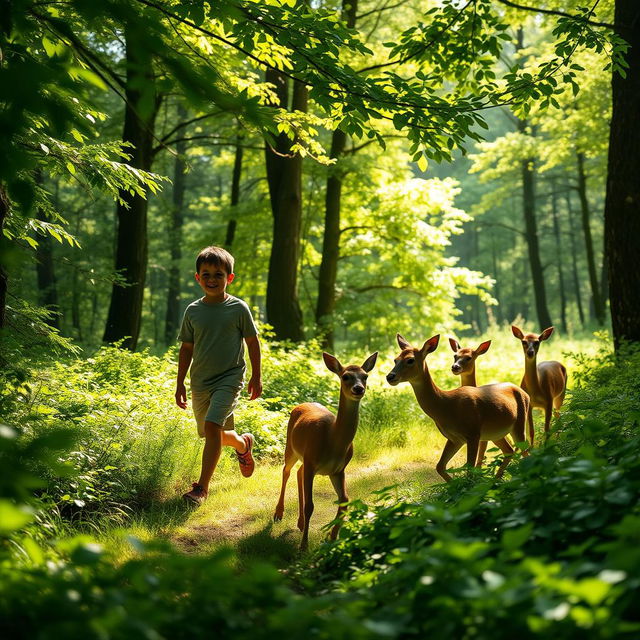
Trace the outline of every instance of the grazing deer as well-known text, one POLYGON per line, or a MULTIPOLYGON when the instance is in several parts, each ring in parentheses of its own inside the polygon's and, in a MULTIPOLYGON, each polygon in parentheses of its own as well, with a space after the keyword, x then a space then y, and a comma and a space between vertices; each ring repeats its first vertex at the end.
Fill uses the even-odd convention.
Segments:
POLYGON ((554 327, 547 328, 539 335, 531 333, 525 335, 517 326, 512 326, 512 334, 521 341, 525 357, 525 372, 520 386, 530 395, 531 407, 528 417, 530 439, 533 447, 534 433, 534 427, 531 408, 542 408, 545 413, 545 421, 544 425, 545 437, 548 433, 553 409, 555 409, 557 415, 565 396, 567 381, 567 371, 564 365, 556 361, 546 361, 536 364, 537 356, 541 341, 547 340, 554 331, 554 327))
POLYGON ((417 400, 423 411, 433 419, 438 429, 447 440, 436 470, 446 482, 450 481, 451 477, 446 470, 448 462, 463 445, 467 445, 467 464, 473 467, 476 461, 479 442, 489 440, 495 442, 504 454, 505 458, 497 472, 497 478, 502 475, 514 451, 504 436, 511 433, 516 443, 524 441, 526 419, 529 409, 529 396, 519 387, 510 383, 489 384, 478 387, 464 386, 448 391, 440 389, 432 379, 426 361, 426 356, 436 350, 440 335, 433 336, 419 349, 412 346, 398 333, 397 340, 402 351, 395 360, 395 366, 387 376, 387 381, 393 386, 406 381, 412 385, 417 400))
MULTIPOLYGON (((328 369, 339 376, 341 383, 339 404, 337 416, 319 403, 305 403, 297 406, 292 410, 288 424, 281 492, 275 511, 274 520, 279 522, 283 517, 286 485, 292 468, 298 461, 302 462, 297 474, 299 505, 298 528, 303 532, 300 549, 307 549, 309 524, 314 508, 312 492, 314 477, 318 475, 328 475, 337 494, 339 503, 336 519, 343 512, 348 501, 345 483, 345 469, 353 455, 353 442, 358 424, 360 402, 365 393, 368 374, 374 367, 378 355, 377 351, 366 359, 362 366, 352 365, 343 367, 337 358, 327 353, 323 353, 323 359, 328 369)), ((339 527, 337 523, 331 530, 330 538, 335 540, 339 527)))
MULTIPOLYGON (((487 352, 491 344, 491 340, 481 343, 475 350, 471 348, 462 348, 457 340, 449 337, 449 343, 454 353, 454 363, 451 368, 452 373, 461 376, 461 386, 477 387, 475 364, 477 357, 487 352)), ((487 441, 481 440, 478 447, 478 454, 476 466, 481 467, 483 463, 487 447, 487 441)))

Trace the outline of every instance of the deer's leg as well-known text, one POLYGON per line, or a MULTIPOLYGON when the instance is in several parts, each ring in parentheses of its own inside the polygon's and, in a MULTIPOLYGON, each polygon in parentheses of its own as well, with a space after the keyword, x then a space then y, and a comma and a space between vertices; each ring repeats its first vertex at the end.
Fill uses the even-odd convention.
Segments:
MULTIPOLYGON (((337 510, 336 519, 340 518, 341 514, 347 507, 343 504, 349 501, 346 491, 345 471, 344 470, 336 474, 330 475, 330 479, 338 498, 339 505, 337 510)), ((330 533, 330 539, 335 540, 341 524, 336 524, 332 529, 330 533)))
POLYGON ((298 520, 297 525, 300 531, 304 531, 304 483, 303 479, 304 471, 304 462, 299 468, 297 473, 297 477, 298 497, 299 507, 298 520))
POLYGON ((551 419, 553 411, 553 401, 551 400, 546 403, 544 410, 544 421, 545 419, 544 426, 545 438, 548 438, 551 419))
POLYGON ((461 447, 462 443, 457 444, 449 440, 447 440, 439 461, 436 466, 436 470, 443 479, 448 482, 451 480, 451 476, 445 471, 448 463, 461 447))
POLYGON ((315 474, 315 470, 310 464, 305 464, 303 465, 304 503, 304 523, 303 534, 300 549, 302 550, 306 550, 308 546, 308 536, 310 519, 314 509, 313 496, 313 483, 315 474))
POLYGON ((285 461, 282 473, 282 482, 280 496, 274 514, 274 521, 278 521, 282 520, 284 509, 285 492, 287 483, 290 476, 291 469, 295 464, 296 460, 294 456, 290 455, 287 450, 285 453, 285 461))
POLYGON ((534 445, 535 431, 533 417, 533 408, 531 404, 530 404, 527 410, 527 421, 529 428, 529 437, 532 449, 534 445))
POLYGON ((467 466, 472 467, 476 466, 476 463, 478 455, 478 451, 480 442, 478 433, 477 437, 476 435, 471 435, 467 441, 467 466))
POLYGON ((482 467, 484 460, 488 443, 487 441, 480 441, 478 447, 477 460, 475 466, 478 467, 482 467))
POLYGON ((511 460, 512 455, 513 457, 514 450, 505 437, 499 440, 493 442, 500 448, 504 455, 504 459, 496 473, 496 478, 500 478, 503 474, 505 469, 511 460))

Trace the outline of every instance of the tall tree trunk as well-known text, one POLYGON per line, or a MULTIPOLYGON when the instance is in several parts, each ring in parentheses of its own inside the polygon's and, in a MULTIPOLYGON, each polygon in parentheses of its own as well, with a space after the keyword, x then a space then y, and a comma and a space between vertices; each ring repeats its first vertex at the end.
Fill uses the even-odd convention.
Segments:
POLYGON ((502 288, 500 284, 502 280, 498 258, 498 253, 496 245, 496 239, 494 233, 491 236, 492 260, 492 270, 495 281, 494 289, 495 297, 498 301, 495 312, 495 318, 497 323, 500 324, 503 322, 504 318, 501 301, 502 295, 502 288))
MULTIPOLYGON (((122 346, 135 351, 140 331, 143 298, 147 264, 147 220, 148 200, 138 195, 133 195, 126 191, 121 191, 120 196, 124 203, 118 203, 116 212, 118 223, 115 270, 125 282, 114 282, 103 340, 110 343, 122 340, 122 346)), ((129 162, 133 167, 147 171, 151 169, 153 158, 153 145, 155 120, 160 101, 156 91, 151 58, 138 42, 137 34, 125 28, 127 78, 125 91, 126 101, 123 141, 134 145, 127 150, 132 156, 129 162)))
POLYGON ((578 191, 582 214, 581 219, 585 243, 586 255, 590 286, 592 297, 594 314, 598 325, 603 326, 605 319, 605 312, 604 307, 601 301, 601 293, 597 277, 593 243, 590 226, 590 211, 587 193, 587 181, 584 166, 584 154, 577 152, 578 191))
MULTIPOLYGON (((302 313, 299 303, 297 285, 302 209, 301 179, 302 175, 302 159, 299 154, 291 155, 291 142, 285 134, 280 134, 276 140, 276 146, 273 150, 267 145, 265 151, 267 175, 273 219, 273 239, 269 265, 266 306, 267 321, 272 325, 277 339, 297 342, 304 339, 302 313)), ((288 108, 288 79, 280 71, 269 69, 266 73, 266 81, 275 85, 280 107, 288 108)), ((293 81, 292 110, 307 112, 307 89, 301 82, 293 81)))
POLYGON ((561 312, 561 323, 563 332, 566 336, 567 331, 566 302, 566 297, 564 280, 563 265, 564 256, 561 239, 560 227, 557 208, 557 197, 555 179, 551 181, 552 193, 552 208, 553 222, 556 250, 556 254, 558 273, 560 294, 561 312))
MULTIPOLYGON (((52 240, 51 235, 47 234, 39 239, 36 251, 36 269, 39 305, 55 313, 47 320, 47 324, 59 330, 58 298, 57 293, 57 283, 54 264, 52 240)), ((35 175, 36 182, 42 189, 44 182, 44 178, 41 169, 37 169, 35 175)), ((37 214, 37 218, 43 222, 47 222, 47 215, 42 209, 38 209, 37 214)))
MULTIPOLYGON (((347 139, 346 133, 339 129, 335 129, 332 135, 330 157, 338 160, 329 170, 326 187, 324 232, 321 262, 319 272, 318 294, 315 317, 323 348, 334 351, 334 314, 336 301, 335 294, 335 288, 340 249, 341 196, 343 175, 340 165, 340 159, 344 153, 347 139)), ((355 27, 358 0, 343 0, 342 9, 342 14, 347 26, 351 28, 355 27)))
MULTIPOLYGON (((177 140, 176 145, 176 155, 174 161, 172 204, 169 226, 170 253, 171 259, 168 276, 167 303, 165 318, 164 340, 167 345, 173 344, 176 340, 178 334, 180 305, 180 266, 182 255, 184 195, 186 188, 186 169, 185 154, 188 143, 184 140, 177 140)), ((185 122, 187 115, 187 111, 183 105, 178 105, 177 114, 179 122, 185 122)))
POLYGON ((570 240, 572 260, 572 270, 574 289, 581 325, 583 328, 585 325, 585 317, 582 303, 582 299, 580 285, 580 279, 578 273, 576 240, 575 242, 576 233, 573 220, 573 209, 571 203, 571 197, 569 192, 566 193, 566 201, 569 224, 570 232, 570 240))
MULTIPOLYGON (((521 163, 521 171, 523 191, 523 210, 525 225, 525 235, 527 243, 529 260, 538 321, 541 329, 552 325, 551 317, 548 310, 544 276, 540 256, 535 205, 535 175, 534 170, 535 158, 526 158, 521 163)), ((524 49, 524 30, 520 27, 517 33, 516 52, 524 49)), ((518 120, 518 130, 524 134, 529 124, 527 120, 518 120)))
MULTIPOLYGON (((6 300, 8 285, 8 273, 3 262, 3 256, 0 252, 0 328, 5 327, 6 307, 6 300)), ((2 184, 0 184, 0 243, 3 236, 3 230, 10 211, 10 201, 2 184)))
MULTIPOLYGON (((333 351, 334 347, 334 314, 336 300, 335 289, 339 256, 342 178, 340 166, 335 165, 330 167, 326 185, 324 230, 321 262, 319 271, 318 294, 316 309, 316 321, 323 348, 333 351)), ((337 159, 341 157, 345 149, 347 137, 346 133, 337 129, 333 132, 330 157, 337 159)))
MULTIPOLYGON (((82 331, 80 307, 81 297, 79 271, 77 265, 73 264, 71 307, 71 318, 73 334, 78 340, 82 340, 82 331)), ((82 217, 81 211, 77 210, 74 228, 74 235, 78 237, 80 232, 82 217)), ((56 183, 56 204, 59 208, 58 195, 58 183, 56 183)))
MULTIPOLYGON (((523 191, 523 210, 525 225, 525 235, 527 243, 535 303, 539 325, 541 329, 552 326, 551 318, 548 310, 544 274, 540 258, 540 254, 535 207, 535 188, 534 159, 530 158, 521 161, 521 171, 523 191)), ((522 133, 527 128, 527 121, 519 121, 518 128, 522 133)))
POLYGON ((234 164, 233 168, 231 190, 231 200, 230 202, 231 210, 226 232, 225 247, 229 250, 231 250, 235 237, 235 234, 237 226, 237 222, 235 209, 239 203, 240 183, 242 170, 243 154, 243 136, 239 132, 236 138, 234 164))
POLYGON ((627 55, 628 67, 625 78, 614 72, 612 80, 612 114, 609 143, 607 187, 605 205, 605 253, 608 263, 610 303, 614 341, 617 349, 623 340, 640 343, 640 253, 637 248, 640 235, 640 181, 637 176, 640 163, 640 128, 637 123, 640 112, 640 6, 636 0, 616 0, 614 22, 617 33, 631 45, 627 55))

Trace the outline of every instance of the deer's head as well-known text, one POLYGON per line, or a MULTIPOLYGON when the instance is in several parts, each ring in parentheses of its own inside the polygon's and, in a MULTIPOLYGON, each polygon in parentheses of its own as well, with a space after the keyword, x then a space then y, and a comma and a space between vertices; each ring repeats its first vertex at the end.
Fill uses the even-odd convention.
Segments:
POLYGON ((525 357, 529 359, 535 359, 537 355, 541 341, 547 340, 550 337, 554 330, 553 326, 546 329, 539 335, 531 333, 525 334, 516 326, 512 326, 512 332, 515 337, 521 341, 525 357))
POLYGON ((449 337, 449 342, 451 347, 454 352, 454 362, 451 368, 452 373, 459 375, 467 373, 468 374, 472 373, 475 368, 475 361, 478 356, 487 352, 491 344, 491 340, 481 343, 476 349, 468 348, 462 348, 457 340, 449 337))
POLYGON ((355 365, 350 365, 343 367, 337 358, 330 354, 323 352, 323 357, 325 364, 329 370, 338 375, 341 381, 341 392, 348 398, 352 400, 358 401, 365 395, 368 373, 374 368, 378 355, 378 351, 369 356, 361 366, 355 365))
POLYGON ((423 375, 424 371, 424 363, 426 356, 436 350, 439 340, 439 335, 434 336, 425 342, 423 346, 419 349, 412 346, 399 334, 397 334, 397 341, 402 351, 394 360, 395 364, 394 368, 386 376, 387 381, 393 386, 405 381, 409 381, 417 379, 423 375))

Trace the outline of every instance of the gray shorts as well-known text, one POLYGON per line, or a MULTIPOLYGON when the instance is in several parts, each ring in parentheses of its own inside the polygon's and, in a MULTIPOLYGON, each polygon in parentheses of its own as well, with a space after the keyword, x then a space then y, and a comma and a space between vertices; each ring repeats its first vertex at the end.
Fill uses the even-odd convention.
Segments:
POLYGON ((191 391, 192 406, 197 426, 198 433, 200 437, 205 437, 204 425, 205 421, 213 423, 222 427, 226 430, 232 430, 234 426, 233 412, 238 402, 242 388, 242 384, 238 387, 234 386, 222 386, 210 391, 191 391))

